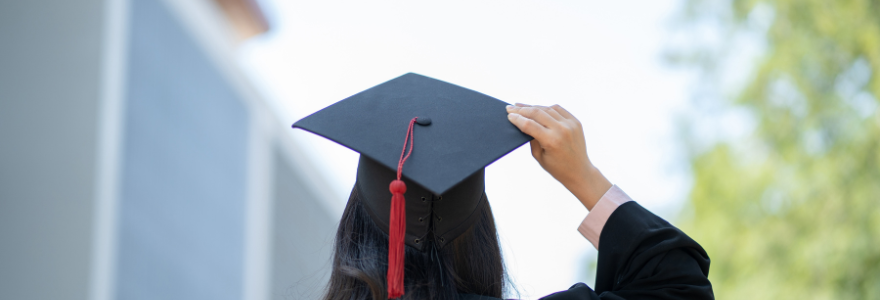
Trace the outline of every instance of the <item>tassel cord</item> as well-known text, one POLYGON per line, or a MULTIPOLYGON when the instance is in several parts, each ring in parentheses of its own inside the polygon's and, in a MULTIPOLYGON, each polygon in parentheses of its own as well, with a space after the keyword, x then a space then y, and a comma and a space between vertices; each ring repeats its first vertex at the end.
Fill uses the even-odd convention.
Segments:
POLYGON ((391 182, 389 189, 392 194, 389 224, 388 275, 387 273, 388 295, 388 299, 394 299, 402 297, 404 293, 404 243, 406 228, 406 219, 405 200, 406 184, 401 180, 403 165, 412 153, 414 142, 413 131, 413 127, 417 119, 417 117, 410 120, 405 138, 403 147, 397 169, 397 179, 391 182))

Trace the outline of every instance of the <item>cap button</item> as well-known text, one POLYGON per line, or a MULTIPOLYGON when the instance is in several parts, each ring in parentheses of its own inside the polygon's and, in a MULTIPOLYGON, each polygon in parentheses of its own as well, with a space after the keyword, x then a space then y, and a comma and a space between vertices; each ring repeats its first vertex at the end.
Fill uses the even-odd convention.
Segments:
POLYGON ((430 118, 426 117, 417 117, 416 123, 422 126, 427 126, 431 124, 432 122, 430 118))

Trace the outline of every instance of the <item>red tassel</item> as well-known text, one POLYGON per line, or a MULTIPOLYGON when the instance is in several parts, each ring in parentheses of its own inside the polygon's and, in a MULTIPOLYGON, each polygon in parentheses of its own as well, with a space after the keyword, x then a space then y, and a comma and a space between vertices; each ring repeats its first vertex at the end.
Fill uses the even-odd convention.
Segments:
POLYGON ((406 185, 401 179, 403 164, 412 152, 413 144, 413 126, 417 118, 413 118, 410 122, 407 131, 397 170, 397 179, 391 182, 389 189, 392 194, 389 227, 388 268, 387 278, 388 290, 388 299, 394 299, 402 297, 404 293, 404 243, 406 228, 406 220, 405 199, 406 185), (409 142, 409 153, 406 152, 407 146, 407 142, 409 142))
POLYGON ((400 180, 394 180, 390 185, 390 190, 392 193, 389 236, 389 253, 388 260, 389 264, 387 278, 389 299, 393 299, 401 297, 404 293, 404 243, 406 223, 405 204, 405 199, 403 195, 406 190, 406 186, 404 182, 400 180))

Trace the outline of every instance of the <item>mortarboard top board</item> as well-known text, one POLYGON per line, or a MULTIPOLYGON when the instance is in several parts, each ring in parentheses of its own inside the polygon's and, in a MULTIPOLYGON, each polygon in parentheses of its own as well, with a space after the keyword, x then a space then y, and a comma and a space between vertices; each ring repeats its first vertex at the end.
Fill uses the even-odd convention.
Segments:
POLYGON ((374 160, 391 169, 396 170, 408 123, 414 117, 419 117, 418 125, 429 119, 430 125, 414 127, 413 151, 402 169, 404 176, 439 196, 460 182, 531 139, 508 121, 505 102, 469 89, 417 74, 408 73, 340 101, 296 122, 292 127, 306 130, 334 141, 374 160))
POLYGON ((355 191, 373 220, 389 237, 389 258, 388 283, 389 299, 403 296, 403 243, 422 251, 430 238, 434 246, 442 247, 463 233, 477 220, 477 210, 486 199, 484 191, 484 167, 529 141, 531 137, 523 133, 508 121, 505 102, 469 89, 417 74, 408 73, 342 100, 296 122, 292 127, 303 129, 327 138, 360 153, 355 191))

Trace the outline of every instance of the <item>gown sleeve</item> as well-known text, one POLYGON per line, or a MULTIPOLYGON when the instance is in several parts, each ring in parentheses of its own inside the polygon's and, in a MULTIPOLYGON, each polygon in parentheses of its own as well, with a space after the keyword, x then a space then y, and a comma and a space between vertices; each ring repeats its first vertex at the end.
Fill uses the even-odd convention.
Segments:
POLYGON ((552 294, 540 299, 550 300, 589 299, 714 299, 712 288, 708 278, 710 259, 702 247, 680 230, 633 201, 620 204, 609 217, 601 231, 595 290, 582 283, 575 284, 569 290, 552 294))

